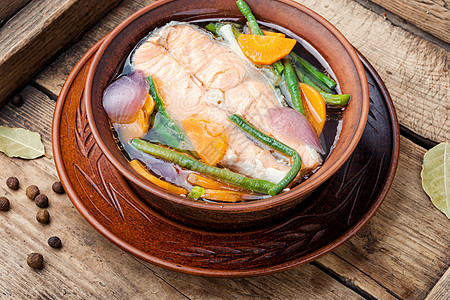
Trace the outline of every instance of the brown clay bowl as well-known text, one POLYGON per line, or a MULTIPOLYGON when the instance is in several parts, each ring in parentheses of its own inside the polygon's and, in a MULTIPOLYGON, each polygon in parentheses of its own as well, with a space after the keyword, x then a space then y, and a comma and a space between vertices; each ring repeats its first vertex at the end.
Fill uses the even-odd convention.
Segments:
POLYGON ((94 137, 102 152, 132 186, 138 196, 158 212, 186 225, 221 230, 247 228, 279 219, 301 203, 303 199, 333 175, 349 157, 358 143, 365 127, 369 108, 369 89, 364 69, 354 49, 341 33, 323 18, 308 8, 289 0, 251 0, 247 1, 259 21, 271 23, 286 29, 310 43, 324 58, 329 63, 337 78, 344 93, 350 94, 352 98, 343 115, 343 122, 341 134, 335 148, 319 170, 308 179, 289 191, 267 199, 242 203, 214 203, 190 200, 162 189, 140 177, 130 166, 128 162, 115 143, 106 114, 102 106, 102 96, 105 89, 120 69, 124 60, 137 43, 152 30, 174 20, 179 21, 189 21, 219 18, 242 18, 234 0, 165 0, 155 2, 132 15, 110 33, 100 47, 90 67, 85 90, 87 116, 94 137))

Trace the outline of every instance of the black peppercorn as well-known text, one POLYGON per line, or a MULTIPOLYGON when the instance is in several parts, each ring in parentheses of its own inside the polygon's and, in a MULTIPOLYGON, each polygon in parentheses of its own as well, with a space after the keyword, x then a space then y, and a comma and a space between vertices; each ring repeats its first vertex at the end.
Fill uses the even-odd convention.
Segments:
POLYGON ((49 212, 45 209, 41 209, 37 212, 36 216, 36 220, 39 222, 44 224, 48 224, 50 220, 50 216, 49 212))
POLYGON ((48 197, 44 194, 39 194, 35 199, 35 203, 38 207, 43 208, 47 208, 49 204, 48 197))
POLYGON ((55 248, 60 248, 62 247, 62 243, 60 239, 60 238, 56 237, 58 236, 53 236, 48 239, 48 243, 50 247, 55 248))
POLYGON ((39 253, 32 253, 28 255, 27 259, 27 263, 30 267, 34 269, 38 269, 42 267, 43 263, 43 256, 39 253))
POLYGON ((39 189, 36 185, 32 185, 27 187, 26 192, 27 197, 31 200, 34 200, 39 193, 40 193, 39 189))
POLYGON ((52 186, 52 189, 55 193, 60 194, 64 194, 65 192, 65 191, 61 183, 61 182, 57 181, 59 182, 55 182, 52 186))
POLYGON ((23 98, 20 94, 16 94, 12 97, 11 101, 14 106, 18 107, 22 106, 24 102, 23 98))
POLYGON ((19 188, 19 184, 20 186, 19 180, 15 177, 9 177, 6 182, 6 183, 8 187, 9 188, 13 190, 18 190, 19 188))
POLYGON ((5 197, 0 197, 0 211, 8 211, 10 207, 10 203, 8 199, 5 197))

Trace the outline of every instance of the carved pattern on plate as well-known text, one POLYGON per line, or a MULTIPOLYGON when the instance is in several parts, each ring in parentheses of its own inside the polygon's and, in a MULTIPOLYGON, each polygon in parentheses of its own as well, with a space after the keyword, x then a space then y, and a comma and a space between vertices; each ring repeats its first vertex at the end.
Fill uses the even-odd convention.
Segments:
MULTIPOLYGON (((375 201, 384 182, 386 171, 383 167, 391 158, 390 148, 377 149, 378 143, 366 138, 364 146, 357 150, 337 173, 311 196, 307 202, 282 223, 269 226, 263 230, 237 233, 200 232, 168 222, 153 212, 139 201, 124 181, 96 145, 88 123, 82 95, 87 68, 92 60, 92 56, 80 70, 72 85, 79 89, 75 93, 71 87, 66 94, 61 123, 66 122, 68 141, 60 140, 61 144, 65 143, 76 158, 72 158, 72 179, 78 188, 78 196, 90 213, 102 216, 106 221, 97 220, 114 235, 119 237, 131 245, 159 259, 162 257, 167 261, 175 262, 197 268, 223 270, 249 270, 297 260, 303 256, 331 242, 342 233, 333 230, 338 225, 348 229, 357 222, 362 210, 366 209, 375 201), (117 228, 119 222, 122 226, 120 230, 136 230, 132 240, 128 240, 117 228), (364 162, 357 151, 363 152, 364 162), (76 109, 69 109, 72 105, 76 105, 76 109)), ((380 96, 371 99, 368 125, 363 136, 375 136, 382 140, 384 134, 393 132, 378 125, 389 123, 388 110, 380 102, 380 96)), ((371 93, 380 93, 372 78, 368 75, 371 93)))

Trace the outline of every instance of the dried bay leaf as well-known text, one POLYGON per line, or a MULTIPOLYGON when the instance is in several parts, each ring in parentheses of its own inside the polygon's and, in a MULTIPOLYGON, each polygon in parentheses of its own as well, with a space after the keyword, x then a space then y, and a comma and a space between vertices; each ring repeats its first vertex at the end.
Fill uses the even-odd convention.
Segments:
POLYGON ((447 141, 434 147, 427 152, 424 157, 421 175, 422 177, 422 187, 431 199, 432 203, 450 219, 450 201, 449 197, 450 193, 450 145, 447 141))
POLYGON ((0 151, 3 152, 10 157, 19 157, 25 159, 34 159, 44 155, 45 151, 44 146, 41 141, 41 137, 39 133, 33 132, 20 128, 11 128, 3 126, 0 126, 0 151))

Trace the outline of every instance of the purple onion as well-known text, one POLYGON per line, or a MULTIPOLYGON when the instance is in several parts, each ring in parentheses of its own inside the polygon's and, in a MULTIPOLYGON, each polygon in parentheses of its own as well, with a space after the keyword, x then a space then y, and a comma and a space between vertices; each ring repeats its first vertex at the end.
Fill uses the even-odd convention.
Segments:
POLYGON ((109 85, 104 92, 103 97, 103 106, 112 123, 117 123, 124 124, 131 123, 134 121, 137 114, 144 104, 149 90, 149 83, 143 72, 139 70, 137 70, 126 76, 121 77, 109 85))
POLYGON ((284 107, 282 108, 273 108, 269 110, 268 115, 269 119, 267 124, 274 130, 285 136, 289 138, 310 146, 321 154, 325 153, 321 146, 317 136, 314 130, 308 120, 302 114, 291 108, 284 107))

